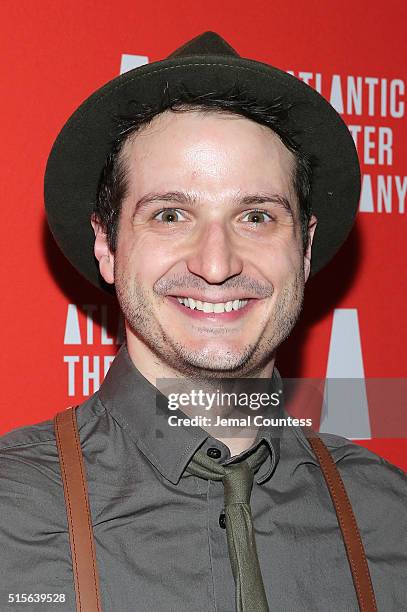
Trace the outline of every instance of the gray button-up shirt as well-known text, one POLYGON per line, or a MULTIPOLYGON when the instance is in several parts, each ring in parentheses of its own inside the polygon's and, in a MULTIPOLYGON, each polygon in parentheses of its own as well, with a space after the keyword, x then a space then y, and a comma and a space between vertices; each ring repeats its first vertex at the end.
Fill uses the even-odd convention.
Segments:
MULTIPOLYGON (((123 345, 99 391, 76 410, 86 470, 104 612, 235 612, 235 591, 223 520, 223 482, 202 480, 185 472, 186 465, 200 446, 221 462, 239 461, 260 444, 266 444, 271 453, 255 477, 251 502, 258 556, 271 612, 352 612, 359 609, 337 519, 321 470, 300 427, 262 428, 252 448, 231 459, 228 447, 198 427, 169 427, 165 407, 156 408, 156 390, 135 367, 123 345)), ((64 497, 52 420, 18 429, 0 438, 0 611, 62 610, 72 612, 76 609, 64 497), (43 595, 53 595, 54 602, 35 602, 43 595), (22 602, 24 595, 34 601, 22 602)), ((343 478, 361 532, 379 608, 381 612, 400 612, 407 609, 407 477, 402 471, 366 449, 335 435, 323 435, 343 478)))

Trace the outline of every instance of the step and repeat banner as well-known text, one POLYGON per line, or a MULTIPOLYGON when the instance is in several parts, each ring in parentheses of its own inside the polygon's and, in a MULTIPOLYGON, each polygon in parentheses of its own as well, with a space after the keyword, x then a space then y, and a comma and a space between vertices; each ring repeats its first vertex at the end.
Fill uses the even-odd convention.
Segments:
POLYGON ((292 0, 239 2, 207 0, 203 3, 125 0, 100 2, 72 0, 65 2, 27 0, 2 3, 0 29, 2 97, 1 105, 2 278, 1 312, 3 337, 0 433, 50 418, 65 406, 80 402, 98 389, 123 339, 123 326, 115 301, 89 285, 72 269, 56 246, 46 224, 43 200, 43 174, 52 143, 67 118, 88 95, 113 77, 134 67, 163 58, 184 42, 208 29, 220 33, 241 55, 281 67, 320 92, 343 117, 356 143, 363 175, 357 223, 336 259, 307 284, 303 313, 294 331, 279 352, 277 366, 284 379, 313 381, 320 389, 321 401, 314 421, 321 431, 337 433, 355 440, 407 470, 407 327, 406 323, 407 157, 405 26, 407 15, 405 3, 358 0, 352 3, 292 0))

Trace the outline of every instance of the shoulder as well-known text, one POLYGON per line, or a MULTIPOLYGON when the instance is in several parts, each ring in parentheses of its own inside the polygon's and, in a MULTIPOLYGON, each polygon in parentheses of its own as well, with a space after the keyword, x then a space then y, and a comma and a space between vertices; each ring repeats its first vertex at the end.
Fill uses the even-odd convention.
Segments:
MULTIPOLYGON (((407 514, 405 510, 407 503, 407 475, 403 470, 362 446, 343 437, 331 434, 318 434, 327 447, 336 464, 358 521, 359 526, 371 548, 383 552, 383 557, 393 558, 394 552, 399 550, 406 564, 407 556, 406 550, 402 554, 402 543, 405 539, 407 532, 407 514), (375 541, 374 547, 370 540, 375 541)), ((308 453, 314 456, 313 452, 303 432, 296 432, 299 441, 307 447, 308 453)), ((315 461, 310 461, 317 466, 318 462, 314 457, 315 461)))
POLYGON ((43 422, 13 430, 0 437, 0 494, 2 510, 0 520, 0 546, 11 554, 18 533, 26 541, 30 541, 35 533, 46 533, 48 529, 63 531, 63 492, 52 419, 43 422))
POLYGON ((43 474, 56 462, 57 456, 53 420, 48 420, 33 425, 21 427, 13 430, 0 437, 0 489, 3 496, 7 493, 14 494, 21 494, 23 489, 28 492, 44 484, 43 474))
MULTIPOLYGON (((14 429, 0 437, 0 489, 4 497, 5 490, 12 493, 23 488, 27 491, 49 490, 60 483, 59 461, 54 426, 54 418, 34 424, 14 429)), ((77 408, 77 420, 81 439, 86 433, 87 425, 96 419, 99 404, 95 395, 77 408)))
MULTIPOLYGON (((326 433, 319 433, 318 435, 328 449, 340 472, 350 472, 356 479, 359 474, 363 474, 364 482, 376 482, 377 478, 391 480, 407 487, 407 474, 400 468, 394 465, 379 455, 369 450, 360 444, 339 435, 326 433)), ((301 444, 317 463, 314 453, 310 445, 301 428, 294 428, 297 440, 301 444)))
MULTIPOLYGON (((366 519, 367 523, 371 524, 376 521, 383 521, 389 526, 393 520, 407 531, 407 514, 405 510, 407 503, 407 474, 401 469, 380 456, 357 443, 338 435, 321 433, 319 436, 327 447, 333 459, 340 474, 351 502, 366 519)), ((318 480, 323 483, 323 478, 318 462, 310 445, 303 431, 299 428, 295 428, 294 436, 297 440, 296 465, 306 464, 318 480)))
MULTIPOLYGON (((35 455, 34 447, 56 446, 56 442, 54 424, 54 418, 26 426, 16 428, 0 436, 0 459, 10 456, 30 447, 35 455)), ((98 399, 97 393, 78 406, 76 413, 78 426, 79 430, 94 418, 100 415, 103 409, 98 399)))
POLYGON ((20 427, 12 430, 1 436, 0 437, 0 454, 3 456, 14 449, 34 444, 42 444, 55 441, 54 429, 53 424, 53 420, 50 419, 42 422, 27 426, 20 427))
POLYGON ((395 535, 399 530, 399 535, 407 535, 407 515, 405 511, 407 504, 407 474, 400 468, 394 465, 382 457, 362 446, 339 436, 326 435, 321 437, 328 447, 335 461, 351 499, 353 499, 370 524, 382 525, 384 532, 387 528, 395 535))
POLYGON ((387 484, 390 488, 391 485, 398 487, 402 495, 407 495, 407 475, 402 469, 391 463, 379 455, 369 450, 363 446, 348 439, 334 434, 318 434, 329 450, 340 471, 352 475, 358 482, 362 477, 364 484, 383 487, 387 484))
MULTIPOLYGON (((371 487, 378 488, 382 491, 387 487, 390 491, 394 486, 398 489, 401 495, 407 495, 407 474, 400 468, 361 445, 346 438, 334 434, 320 433, 319 436, 328 449, 340 472, 343 477, 354 482, 363 487, 371 487)), ((297 428, 296 435, 298 440, 306 449, 308 453, 315 459, 314 453, 301 428, 297 428)))
MULTIPOLYGON (((58 532, 65 530, 65 518, 63 488, 53 418, 31 425, 15 429, 0 437, 0 495, 2 511, 0 517, 0 546, 10 539, 10 534, 23 533, 29 540, 33 533, 47 533, 51 530, 58 532)), ((81 404, 77 411, 77 420, 81 441, 91 432, 96 420, 95 397, 81 404)))

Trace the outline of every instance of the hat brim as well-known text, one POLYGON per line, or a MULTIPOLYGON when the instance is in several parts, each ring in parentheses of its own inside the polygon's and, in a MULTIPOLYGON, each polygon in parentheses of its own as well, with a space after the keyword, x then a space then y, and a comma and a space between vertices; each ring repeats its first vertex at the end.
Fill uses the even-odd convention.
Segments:
POLYGON ((236 86, 263 102, 279 98, 291 105, 289 125, 302 149, 316 161, 313 171, 311 207, 318 221, 312 247, 311 276, 323 268, 343 244, 353 225, 358 206, 360 191, 360 171, 356 149, 348 128, 336 111, 318 92, 291 75, 274 67, 252 60, 236 57, 202 55, 167 59, 134 69, 112 80, 93 94, 74 112, 57 137, 50 154, 45 172, 45 203, 49 226, 57 243, 72 265, 94 285, 104 290, 109 290, 101 277, 93 251, 94 237, 90 221, 102 169, 116 137, 117 124, 114 117, 127 114, 142 104, 150 104, 162 97, 163 86, 167 84, 170 91, 181 83, 196 94, 212 91, 223 92, 236 86))

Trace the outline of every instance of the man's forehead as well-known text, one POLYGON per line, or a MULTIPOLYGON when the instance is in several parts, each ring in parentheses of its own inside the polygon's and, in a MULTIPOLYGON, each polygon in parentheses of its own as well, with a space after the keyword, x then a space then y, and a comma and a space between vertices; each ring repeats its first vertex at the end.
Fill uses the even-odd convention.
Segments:
POLYGON ((180 112, 165 111, 129 138, 123 150, 123 155, 129 180, 137 191, 156 192, 177 191, 181 188, 224 192, 228 186, 236 193, 246 193, 251 196, 255 192, 277 193, 288 200, 296 199, 293 184, 295 161, 294 156, 271 129, 239 115, 228 113, 189 110, 180 112), (179 180, 188 183, 182 185, 179 180))
POLYGON ((147 143, 153 139, 164 140, 171 137, 174 131, 180 137, 187 136, 191 139, 200 138, 205 134, 208 138, 217 134, 233 133, 236 139, 241 138, 242 148, 249 137, 265 142, 269 141, 281 149, 292 162, 294 162, 294 155, 284 144, 276 133, 269 127, 237 113, 221 109, 215 109, 196 107, 191 106, 173 110, 168 109, 158 114, 149 121, 142 125, 132 134, 128 137, 123 148, 128 152, 132 150, 136 142, 139 149, 143 147, 143 143, 147 143))

